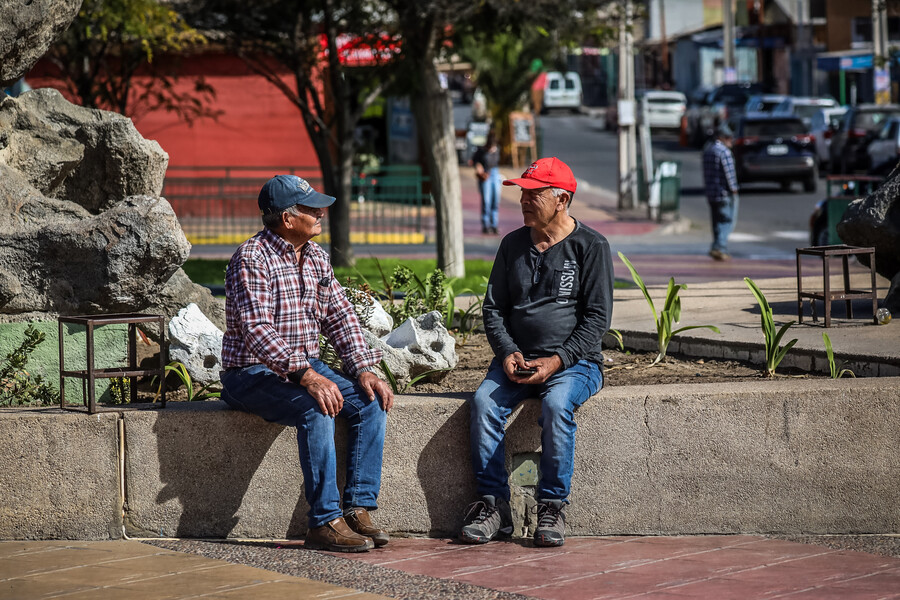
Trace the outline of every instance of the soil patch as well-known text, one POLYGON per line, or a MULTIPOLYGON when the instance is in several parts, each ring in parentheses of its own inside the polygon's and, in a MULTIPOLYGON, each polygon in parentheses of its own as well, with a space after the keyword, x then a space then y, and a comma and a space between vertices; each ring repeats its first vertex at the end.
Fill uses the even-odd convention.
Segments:
MULTIPOLYGON (((612 348, 604 350, 605 364, 605 386, 650 385, 696 383, 710 383, 763 380, 762 370, 763 366, 735 360, 704 359, 667 354, 666 361, 650 366, 657 353, 625 352, 612 348)), ((437 383, 419 383, 410 388, 409 393, 439 393, 474 392, 483 379, 494 354, 484 334, 472 334, 464 340, 457 339, 458 366, 437 383)), ((781 367, 777 373, 786 376, 821 378, 827 376, 819 373, 810 373, 781 367)))

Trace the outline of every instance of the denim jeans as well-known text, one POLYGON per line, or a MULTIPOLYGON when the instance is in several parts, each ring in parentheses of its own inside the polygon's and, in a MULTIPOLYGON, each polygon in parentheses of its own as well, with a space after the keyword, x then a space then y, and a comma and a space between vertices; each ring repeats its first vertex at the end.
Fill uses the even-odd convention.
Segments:
MULTIPOLYGON (((221 379, 223 386, 222 398, 230 407, 257 415, 268 421, 296 427, 300 462, 304 480, 306 500, 310 506, 308 521, 310 529, 322 525, 342 515, 336 478, 335 429, 334 419, 322 413, 316 401, 302 386, 285 381, 262 364, 222 372, 221 379)), ((343 506, 376 509, 380 486, 386 415, 378 400, 371 401, 355 381, 335 372, 320 360, 314 359, 310 363, 315 371, 337 384, 344 399, 343 407, 339 415, 348 421, 346 484, 343 495, 343 506)))
POLYGON ((470 401, 470 438, 472 463, 479 495, 492 495, 510 501, 510 492, 505 462, 505 427, 508 417, 517 405, 525 399, 537 396, 541 401, 541 415, 537 422, 542 428, 542 449, 537 497, 544 500, 567 500, 574 468, 575 431, 574 411, 602 387, 603 379, 599 366, 595 363, 583 360, 569 368, 555 373, 543 384, 529 385, 512 382, 505 374, 500 360, 495 358, 490 365, 487 375, 470 401))
POLYGON ((738 207, 738 195, 729 194, 725 200, 720 202, 711 202, 710 206, 712 222, 713 242, 711 250, 718 250, 722 252, 727 252, 728 237, 734 229, 737 221, 738 207))
POLYGON ((482 226, 485 228, 498 228, 498 223, 499 207, 501 191, 501 177, 498 167, 493 167, 488 172, 488 178, 483 181, 479 181, 479 188, 482 199, 482 226))

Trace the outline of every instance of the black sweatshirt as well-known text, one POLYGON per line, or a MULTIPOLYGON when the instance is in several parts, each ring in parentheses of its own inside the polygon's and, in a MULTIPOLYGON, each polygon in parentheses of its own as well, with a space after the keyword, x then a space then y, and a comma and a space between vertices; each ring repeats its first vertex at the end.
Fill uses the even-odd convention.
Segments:
POLYGON ((527 359, 559 355, 565 369, 583 359, 595 362, 602 367, 601 341, 611 322, 614 277, 608 240, 599 233, 576 221, 576 229, 565 238, 540 254, 533 244, 529 227, 523 227, 508 234, 501 242, 491 273, 483 305, 483 318, 487 337, 496 356, 501 360, 518 350, 527 359))

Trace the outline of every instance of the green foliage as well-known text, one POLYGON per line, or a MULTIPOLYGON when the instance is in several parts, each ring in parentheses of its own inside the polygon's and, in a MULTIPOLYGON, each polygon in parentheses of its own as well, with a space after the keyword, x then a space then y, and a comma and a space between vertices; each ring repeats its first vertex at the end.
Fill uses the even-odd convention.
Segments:
POLYGON ((621 251, 618 256, 628 268, 636 285, 640 288, 651 309, 657 330, 658 354, 650 366, 656 364, 665 358, 668 345, 673 337, 679 333, 692 329, 707 328, 719 334, 719 329, 711 325, 704 325, 688 326, 673 330, 673 325, 679 322, 681 314, 681 303, 678 295, 681 290, 687 288, 686 284, 674 284, 674 278, 670 278, 662 311, 658 314, 646 286, 634 267, 621 251))
MULTIPOLYGON (((172 361, 165 367, 165 371, 176 374, 179 379, 186 389, 187 393, 187 401, 200 401, 212 398, 220 398, 221 391, 209 391, 216 385, 212 383, 201 386, 199 389, 195 390, 193 381, 185 365, 178 361, 172 361)), ((155 400, 161 395, 161 386, 157 392, 155 400)))
POLYGON ((416 384, 435 374, 442 373, 449 371, 451 369, 435 369, 424 372, 414 377, 405 385, 401 387, 400 384, 386 362, 382 360, 379 366, 385 376, 386 380, 395 394, 401 394, 405 393, 416 384))
POLYGON ((188 123, 203 117, 216 117, 220 113, 207 107, 216 95, 214 91, 201 76, 193 79, 193 90, 187 91, 176 85, 175 61, 154 61, 161 54, 179 55, 206 44, 205 37, 187 24, 169 4, 158 0, 84 0, 78 15, 66 32, 60 36, 48 52, 48 57, 57 66, 71 96, 84 106, 115 111, 134 118, 155 110, 169 110, 188 123), (139 71, 150 78, 134 78, 139 71))
POLYGON ((25 330, 23 340, 17 348, 8 353, 0 364, 0 406, 35 405, 51 405, 59 402, 59 395, 55 388, 46 383, 42 376, 29 373, 26 369, 30 356, 34 351, 45 339, 45 334, 37 330, 33 325, 29 324, 25 330))
POLYGON ((845 374, 855 378, 855 374, 852 370, 843 368, 845 362, 836 363, 831 341, 827 333, 823 332, 822 336, 825 344, 827 357, 829 363, 830 375, 832 379, 837 379, 842 378, 845 374))
POLYGON ((624 351, 624 340, 621 332, 615 329, 611 329, 604 335, 609 335, 615 338, 618 343, 620 350, 624 351))
POLYGON ((744 277, 745 282, 755 297, 761 309, 761 326, 765 339, 766 363, 764 374, 768 377, 775 376, 775 370, 786 354, 798 340, 793 339, 782 347, 780 345, 783 336, 794 323, 794 320, 786 323, 776 332, 773 316, 773 312, 765 296, 758 286, 748 277, 744 277))
POLYGON ((130 398, 131 383, 129 377, 118 377, 110 379, 109 390, 112 404, 124 404, 129 402, 130 398))

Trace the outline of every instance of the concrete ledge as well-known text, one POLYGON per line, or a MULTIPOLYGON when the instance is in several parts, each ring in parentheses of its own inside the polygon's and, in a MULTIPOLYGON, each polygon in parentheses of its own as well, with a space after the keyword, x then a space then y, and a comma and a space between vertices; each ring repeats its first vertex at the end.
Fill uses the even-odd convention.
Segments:
POLYGON ((122 513, 118 467, 118 414, 109 413, 90 416, 53 409, 2 409, 0 415, 0 539, 113 539, 121 537, 122 513))
MULTIPOLYGON (((741 383, 608 388, 587 402, 577 413, 578 433, 575 474, 568 523, 571 534, 818 533, 900 533, 900 378, 847 380, 778 380, 741 383)), ((129 536, 240 537, 282 538, 301 535, 305 531, 306 511, 294 430, 226 409, 222 402, 174 403, 164 410, 124 412, 125 527, 129 536)), ((93 417, 49 411, 1 412, 0 427, 6 440, 3 458, 17 466, 0 479, 0 505, 20 511, 14 522, 5 514, 0 535, 11 538, 52 537, 102 539, 122 523, 114 513, 116 488, 114 480, 115 416, 93 417), (74 459, 79 452, 103 459, 106 471, 79 472, 86 461, 74 459), (34 438, 45 453, 34 460, 34 438), (70 504, 84 514, 64 511, 70 504), (66 457, 44 465, 51 456, 66 457)), ((455 532, 474 493, 468 448, 468 411, 463 394, 455 397, 400 396, 389 417, 378 522, 393 532, 428 534, 455 532)), ((528 402, 513 415, 508 426, 507 462, 510 469, 540 450, 537 402, 528 402)), ((529 487, 514 487, 514 507, 520 531, 528 516, 529 487)))

